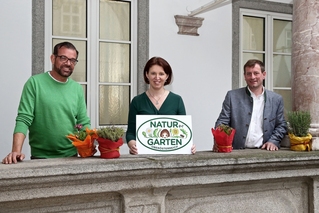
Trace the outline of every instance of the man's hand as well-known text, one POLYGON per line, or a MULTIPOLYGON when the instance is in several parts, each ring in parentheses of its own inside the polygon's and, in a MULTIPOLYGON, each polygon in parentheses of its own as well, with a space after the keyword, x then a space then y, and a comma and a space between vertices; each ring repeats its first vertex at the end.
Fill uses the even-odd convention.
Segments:
POLYGON ((15 164, 19 161, 23 161, 25 157, 26 156, 22 153, 18 152, 12 152, 8 154, 2 161, 3 164, 10 164, 14 163, 15 164))
POLYGON ((264 149, 268 151, 277 151, 278 149, 278 148, 274 143, 270 142, 266 142, 261 148, 262 149, 264 149))

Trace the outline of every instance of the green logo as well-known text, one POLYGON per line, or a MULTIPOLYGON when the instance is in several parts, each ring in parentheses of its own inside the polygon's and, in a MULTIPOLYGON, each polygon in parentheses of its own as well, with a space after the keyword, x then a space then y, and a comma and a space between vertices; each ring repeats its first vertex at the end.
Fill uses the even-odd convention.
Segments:
POLYGON ((165 117, 162 117, 148 120, 140 125, 137 130, 137 140, 144 146, 149 149, 157 151, 164 152, 174 151, 182 148, 190 142, 192 138, 192 132, 188 125, 181 121, 177 119, 165 117))

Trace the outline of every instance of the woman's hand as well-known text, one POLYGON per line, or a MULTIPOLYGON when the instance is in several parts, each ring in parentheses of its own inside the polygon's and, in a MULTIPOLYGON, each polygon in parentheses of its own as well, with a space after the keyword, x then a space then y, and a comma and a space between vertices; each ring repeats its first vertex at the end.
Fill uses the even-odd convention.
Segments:
POLYGON ((195 154, 196 152, 196 147, 193 143, 191 150, 192 154, 195 154))
POLYGON ((136 141, 135 140, 131 140, 128 142, 129 152, 130 154, 137 155, 138 153, 138 151, 136 145, 136 141))

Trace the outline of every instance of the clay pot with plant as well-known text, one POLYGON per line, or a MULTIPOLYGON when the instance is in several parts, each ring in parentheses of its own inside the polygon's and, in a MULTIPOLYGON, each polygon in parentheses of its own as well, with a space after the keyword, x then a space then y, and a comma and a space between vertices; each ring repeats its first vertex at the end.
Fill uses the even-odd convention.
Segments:
POLYGON ((213 134, 215 143, 216 143, 218 148, 218 152, 232 152, 233 147, 232 146, 233 141, 236 130, 231 127, 227 125, 221 124, 216 129, 212 128, 211 130, 213 134))
POLYGON ((309 130, 311 122, 311 116, 309 111, 292 111, 287 113, 288 121, 288 133, 290 141, 290 149, 294 151, 311 151, 311 142, 312 136, 309 132, 309 130))
POLYGON ((82 124, 77 124, 75 127, 75 132, 72 134, 67 135, 66 137, 72 141, 72 143, 76 148, 80 157, 84 158, 93 156, 96 152, 96 147, 94 144, 94 140, 98 137, 95 129, 88 129, 86 126, 85 130, 82 124))
POLYGON ((120 156, 120 151, 119 153, 120 146, 124 145, 123 144, 123 140, 122 138, 125 132, 123 128, 117 127, 111 126, 113 127, 107 127, 99 128, 97 131, 98 138, 97 139, 99 145, 98 148, 100 152, 100 157, 103 158, 109 159, 114 158, 119 158, 120 156))

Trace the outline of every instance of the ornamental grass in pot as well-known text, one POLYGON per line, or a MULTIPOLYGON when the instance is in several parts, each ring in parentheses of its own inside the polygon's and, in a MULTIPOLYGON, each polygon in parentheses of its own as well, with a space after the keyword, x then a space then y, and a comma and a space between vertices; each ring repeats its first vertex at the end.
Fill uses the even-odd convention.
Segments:
POLYGON ((309 132, 309 130, 311 122, 311 116, 309 111, 292 111, 287 113, 288 121, 288 133, 290 140, 290 149, 294 151, 311 151, 311 142, 312 136, 309 132))
POLYGON ((98 138, 97 139, 99 145, 98 148, 100 152, 100 157, 103 158, 109 159, 114 158, 119 158, 120 154, 119 150, 121 145, 123 145, 123 140, 122 138, 125 132, 123 128, 117 127, 111 126, 113 127, 107 127, 99 128, 97 131, 98 138))

